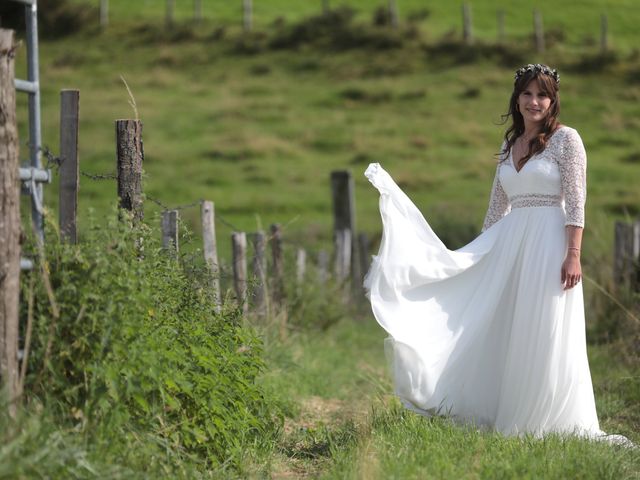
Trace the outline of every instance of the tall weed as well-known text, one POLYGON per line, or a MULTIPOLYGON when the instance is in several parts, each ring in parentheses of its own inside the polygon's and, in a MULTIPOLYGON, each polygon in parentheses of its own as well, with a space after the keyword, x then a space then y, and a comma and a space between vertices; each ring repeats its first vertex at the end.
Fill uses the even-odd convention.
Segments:
POLYGON ((126 221, 118 221, 115 211, 106 226, 92 225, 79 245, 60 244, 53 231, 48 233, 44 268, 49 272, 53 293, 60 314, 57 321, 43 281, 38 281, 35 293, 32 353, 29 358, 26 391, 30 400, 38 399, 61 420, 82 432, 90 432, 101 438, 110 438, 116 432, 141 432, 160 441, 165 450, 193 456, 211 467, 239 468, 245 446, 268 443, 277 433, 281 420, 280 412, 255 380, 264 368, 261 341, 252 329, 242 325, 239 311, 232 309, 216 312, 211 294, 198 276, 185 275, 178 261, 160 248, 158 233, 144 225, 133 226, 126 221))

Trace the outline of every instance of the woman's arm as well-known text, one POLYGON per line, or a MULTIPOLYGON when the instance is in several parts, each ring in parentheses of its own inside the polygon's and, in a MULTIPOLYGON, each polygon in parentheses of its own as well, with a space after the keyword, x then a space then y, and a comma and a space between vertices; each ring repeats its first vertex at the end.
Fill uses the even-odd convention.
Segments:
POLYGON ((564 291, 574 287, 577 283, 581 281, 582 276, 580 258, 582 236, 583 228, 575 226, 569 225, 565 227, 567 236, 567 249, 566 256, 561 269, 561 280, 564 291))
POLYGON ((567 243, 567 249, 566 256, 561 269, 561 282, 565 290, 572 288, 581 280, 582 276, 580 260, 581 245, 584 223, 584 213, 586 198, 586 154, 583 143, 577 131, 569 129, 562 145, 559 161, 564 199, 565 199, 566 219, 565 224, 567 243))
MULTIPOLYGON (((499 180, 499 175, 500 163, 498 163, 495 174, 491 191, 489 205, 483 222, 482 233, 503 217, 510 211, 510 206, 508 198, 499 180)), ((504 148, 505 144, 504 141, 501 147, 501 152, 504 148)))

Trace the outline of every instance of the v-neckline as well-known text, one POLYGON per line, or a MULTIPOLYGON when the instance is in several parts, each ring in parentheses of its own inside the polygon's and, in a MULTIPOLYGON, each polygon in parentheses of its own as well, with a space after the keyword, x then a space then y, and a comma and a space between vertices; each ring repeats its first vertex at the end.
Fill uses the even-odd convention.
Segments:
MULTIPOLYGON (((540 152, 535 154, 527 160, 523 166, 518 170, 515 163, 512 152, 514 151, 512 146, 509 153, 510 164, 518 176, 524 168, 534 157, 538 156, 540 152)), ((566 125, 560 125, 553 133, 549 138, 549 140, 545 149, 549 147, 549 143, 559 130, 566 127, 566 125)))

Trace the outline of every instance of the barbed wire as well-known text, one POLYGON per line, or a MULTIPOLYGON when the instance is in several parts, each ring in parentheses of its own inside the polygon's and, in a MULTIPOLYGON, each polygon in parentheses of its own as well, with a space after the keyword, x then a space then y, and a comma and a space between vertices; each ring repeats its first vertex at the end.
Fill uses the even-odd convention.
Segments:
POLYGON ((10 58, 15 58, 15 54, 18 49, 22 46, 22 40, 20 40, 10 47, 2 50, 0 50, 0 56, 6 56, 10 58))
POLYGON ((94 180, 113 180, 117 179, 117 174, 113 173, 105 174, 94 174, 83 171, 80 171, 80 174, 85 177, 94 180))
POLYGON ((173 207, 168 206, 160 200, 148 194, 145 194, 146 199, 149 200, 159 206, 165 211, 174 210, 178 211, 200 206, 203 202, 202 198, 196 201, 188 204, 180 205, 173 207))
POLYGON ((60 157, 53 154, 53 153, 48 146, 42 146, 38 149, 47 160, 47 162, 43 169, 48 170, 54 168, 59 169, 62 164, 64 160, 60 157))
POLYGON ((229 228, 233 231, 242 231, 242 230, 238 228, 230 222, 226 220, 223 216, 218 213, 216 213, 215 218, 215 220, 219 220, 221 223, 229 228))
MULTIPOLYGON (((191 203, 172 207, 168 205, 161 200, 148 194, 145 194, 145 199, 150 201, 158 206, 164 211, 176 210, 179 211, 201 206, 204 200, 200 199, 191 203)), ((60 156, 55 155, 47 145, 38 147, 40 152, 47 160, 44 169, 54 169, 59 170, 65 159, 60 156)), ((110 180, 116 180, 118 177, 116 173, 92 173, 81 170, 78 171, 84 177, 95 181, 110 180)), ((243 231, 219 213, 216 213, 215 220, 233 231, 238 232, 243 231)), ((299 219, 299 214, 281 226, 282 233, 293 223, 299 219)), ((273 234, 267 235, 267 242, 273 238, 273 234)), ((27 141, 25 145, 31 148, 32 144, 27 141)))

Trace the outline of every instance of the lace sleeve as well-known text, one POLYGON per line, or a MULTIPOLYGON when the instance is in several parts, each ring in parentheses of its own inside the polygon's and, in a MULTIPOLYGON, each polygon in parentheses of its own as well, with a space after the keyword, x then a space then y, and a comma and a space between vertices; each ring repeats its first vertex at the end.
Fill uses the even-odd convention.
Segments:
POLYGON ((510 206, 508 198, 499 180, 499 174, 500 164, 498 164, 493 182, 488 209, 483 224, 482 233, 503 217, 510 211, 510 206))
POLYGON ((566 218, 565 223, 566 226, 571 225, 579 227, 584 227, 584 209, 586 198, 586 152, 581 138, 577 131, 573 129, 567 129, 568 133, 566 134, 560 147, 560 152, 558 163, 561 174, 562 187, 565 203, 566 218))

